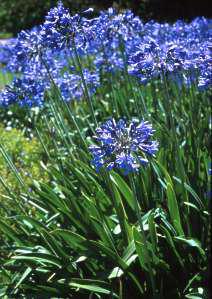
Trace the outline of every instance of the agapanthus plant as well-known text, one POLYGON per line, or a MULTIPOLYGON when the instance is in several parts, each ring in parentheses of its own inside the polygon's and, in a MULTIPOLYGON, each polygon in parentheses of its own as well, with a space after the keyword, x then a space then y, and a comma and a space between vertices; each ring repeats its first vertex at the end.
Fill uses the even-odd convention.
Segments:
POLYGON ((128 126, 126 120, 120 119, 117 123, 114 119, 110 119, 96 129, 96 134, 95 138, 99 145, 93 145, 89 147, 90 150, 93 156, 92 164, 93 164, 98 172, 102 167, 106 167, 107 171, 115 168, 123 170, 125 174, 138 171, 140 167, 146 165, 148 162, 148 158, 154 156, 158 149, 158 142, 151 139, 152 138, 154 131, 151 124, 149 122, 145 121, 138 122, 133 119, 128 126))

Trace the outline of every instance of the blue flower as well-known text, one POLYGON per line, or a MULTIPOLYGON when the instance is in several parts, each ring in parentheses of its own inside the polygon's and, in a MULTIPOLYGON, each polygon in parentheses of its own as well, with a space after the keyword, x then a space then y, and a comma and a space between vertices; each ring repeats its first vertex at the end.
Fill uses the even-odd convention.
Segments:
POLYGON ((141 121, 140 123, 133 121, 128 126, 125 120, 121 119, 116 123, 115 119, 111 119, 106 122, 96 129, 96 134, 95 139, 98 141, 99 145, 93 145, 89 147, 93 157, 92 163, 98 172, 102 167, 106 167, 108 171, 114 168, 123 170, 125 174, 131 173, 139 170, 140 166, 148 164, 148 158, 154 156, 158 149, 158 142, 151 140, 154 132, 152 126, 149 122, 145 121, 141 121))
POLYGON ((13 41, 15 42, 11 49, 12 55, 10 60, 8 64, 8 69, 13 72, 22 72, 27 68, 29 64, 37 64, 39 61, 39 59, 42 54, 44 50, 44 47, 41 42, 40 31, 40 26, 36 27, 35 27, 31 30, 23 30, 19 33, 17 39, 13 41))
MULTIPOLYGON (((42 26, 40 34, 41 35, 42 43, 46 45, 48 48, 56 50, 71 47, 74 39, 76 44, 76 48, 83 44, 86 38, 86 35, 90 35, 89 26, 89 22, 79 14, 71 15, 69 9, 65 8, 62 2, 59 0, 57 7, 51 9, 48 13, 42 26)), ((92 12, 91 8, 82 12, 83 15, 92 12)))
POLYGON ((44 98, 44 94, 46 86, 43 82, 36 81, 30 78, 24 77, 22 78, 15 78, 10 86, 7 85, 4 90, 0 93, 0 106, 7 106, 13 104, 18 104, 21 106, 30 106, 28 107, 36 106, 40 106, 43 104, 44 98))
POLYGON ((73 36, 74 32, 74 30, 77 30, 77 23, 79 18, 77 14, 75 17, 71 17, 69 10, 64 7, 61 1, 59 1, 57 7, 53 8, 48 12, 41 30, 41 37, 44 44, 53 49, 64 48, 64 47, 73 36))
POLYGON ((189 24, 182 21, 177 21, 174 25, 166 24, 162 24, 152 21, 149 22, 144 25, 143 35, 139 35, 137 34, 133 41, 127 38, 126 46, 128 58, 128 70, 130 74, 139 78, 142 83, 146 83, 155 77, 157 78, 166 74, 169 78, 177 80, 177 84, 181 83, 189 87, 193 83, 198 83, 200 89, 211 87, 211 56, 210 33, 211 21, 204 18, 197 18, 189 24))
POLYGON ((13 52, 12 46, 15 41, 15 38, 11 38, 7 40, 3 43, 0 43, 0 61, 1 67, 6 65, 8 64, 13 52))
MULTIPOLYGON (((55 79, 55 81, 60 89, 62 95, 65 100, 67 101, 75 99, 82 99, 84 96, 84 91, 81 77, 80 75, 76 73, 64 72, 61 76, 59 73, 55 79)), ((96 73, 92 73, 86 69, 84 69, 83 72, 84 77, 88 90, 89 94, 92 95, 96 90, 96 89, 99 85, 99 75, 96 73)))

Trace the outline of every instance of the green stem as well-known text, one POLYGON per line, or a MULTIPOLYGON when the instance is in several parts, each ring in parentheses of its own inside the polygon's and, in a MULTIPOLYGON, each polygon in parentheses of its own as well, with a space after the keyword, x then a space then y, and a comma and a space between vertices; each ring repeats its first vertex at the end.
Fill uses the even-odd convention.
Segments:
POLYGON ((123 287, 122 280, 123 279, 119 278, 119 299, 123 299, 123 287))
POLYGON ((124 75, 126 83, 128 83, 129 84, 125 84, 126 92, 126 94, 127 98, 130 94, 131 93, 134 99, 135 106, 136 108, 136 112, 137 112, 139 117, 142 116, 142 111, 141 113, 140 106, 138 100, 137 95, 134 90, 132 83, 131 78, 129 75, 128 70, 128 66, 127 59, 125 53, 125 46, 122 38, 120 36, 120 50, 124 65, 124 75))
POLYGON ((87 145, 82 135, 79 127, 75 119, 74 115, 73 115, 69 106, 63 98, 62 94, 61 93, 52 76, 48 66, 44 60, 43 59, 41 55, 40 57, 41 61, 45 68, 49 77, 50 81, 54 87, 56 91, 58 96, 62 102, 65 106, 68 113, 77 131, 85 148, 87 148, 87 145))
POLYGON ((85 96, 87 100, 91 113, 93 120, 94 123, 97 128, 98 124, 95 115, 93 106, 91 97, 90 97, 88 89, 83 72, 82 67, 82 66, 79 55, 78 54, 76 46, 74 39, 73 40, 73 46, 75 57, 76 57, 77 65, 79 68, 80 75, 81 77, 84 90, 85 96))

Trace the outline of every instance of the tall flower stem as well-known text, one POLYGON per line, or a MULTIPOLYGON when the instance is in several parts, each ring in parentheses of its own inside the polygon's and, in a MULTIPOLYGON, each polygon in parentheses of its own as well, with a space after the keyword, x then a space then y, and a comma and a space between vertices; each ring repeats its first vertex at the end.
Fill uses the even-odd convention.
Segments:
POLYGON ((126 90, 127 96, 130 95, 132 95, 133 96, 136 109, 137 112, 139 117, 142 116, 142 111, 140 108, 139 102, 138 101, 138 97, 134 89, 132 83, 130 75, 129 77, 128 68, 127 58, 126 56, 125 45, 123 40, 120 36, 119 40, 120 44, 119 48, 120 48, 121 55, 124 65, 124 74, 126 85, 126 90))
POLYGON ((151 257, 150 257, 148 248, 147 241, 143 227, 142 219, 141 214, 139 202, 138 197, 136 190, 135 182, 135 178, 133 173, 131 173, 130 175, 129 173, 129 178, 132 189, 134 195, 133 200, 134 198, 134 206, 140 229, 140 232, 144 241, 144 245, 146 250, 147 256, 148 257, 146 262, 147 262, 148 271, 150 284, 151 284, 152 294, 152 299, 156 299, 157 298, 156 285, 153 270, 151 265, 150 262, 151 257))
POLYGON ((66 102, 63 98, 63 97, 58 87, 55 82, 54 78, 52 76, 48 66, 42 56, 40 58, 42 63, 44 66, 46 70, 50 81, 57 92, 57 94, 60 99, 65 106, 68 113, 79 135, 81 139, 83 145, 87 148, 87 145, 82 135, 79 127, 77 123, 73 114, 72 113, 70 108, 66 102))
POLYGON ((76 60, 78 68, 79 68, 80 75, 81 77, 84 90, 85 96, 87 100, 89 107, 93 120, 94 123, 97 128, 98 125, 97 121, 96 119, 92 102, 92 100, 89 93, 88 89, 83 72, 81 61, 77 51, 76 45, 73 37, 73 47, 76 60))

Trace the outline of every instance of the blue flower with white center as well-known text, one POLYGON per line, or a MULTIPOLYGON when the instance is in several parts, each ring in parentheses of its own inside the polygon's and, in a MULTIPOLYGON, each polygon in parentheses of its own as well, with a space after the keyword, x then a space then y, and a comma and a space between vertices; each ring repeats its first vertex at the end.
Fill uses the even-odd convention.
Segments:
POLYGON ((140 166, 148 164, 148 158, 154 156, 158 149, 158 142, 151 139, 153 135, 154 131, 151 124, 146 121, 141 121, 140 123, 133 121, 127 126, 126 120, 120 119, 117 123, 114 119, 110 119, 96 129, 96 134, 95 138, 99 143, 99 145, 93 145, 89 147, 90 150, 93 156, 92 164, 95 166, 97 173, 102 167, 106 167, 107 170, 110 170, 114 168, 122 169, 125 174, 138 171, 140 166))

